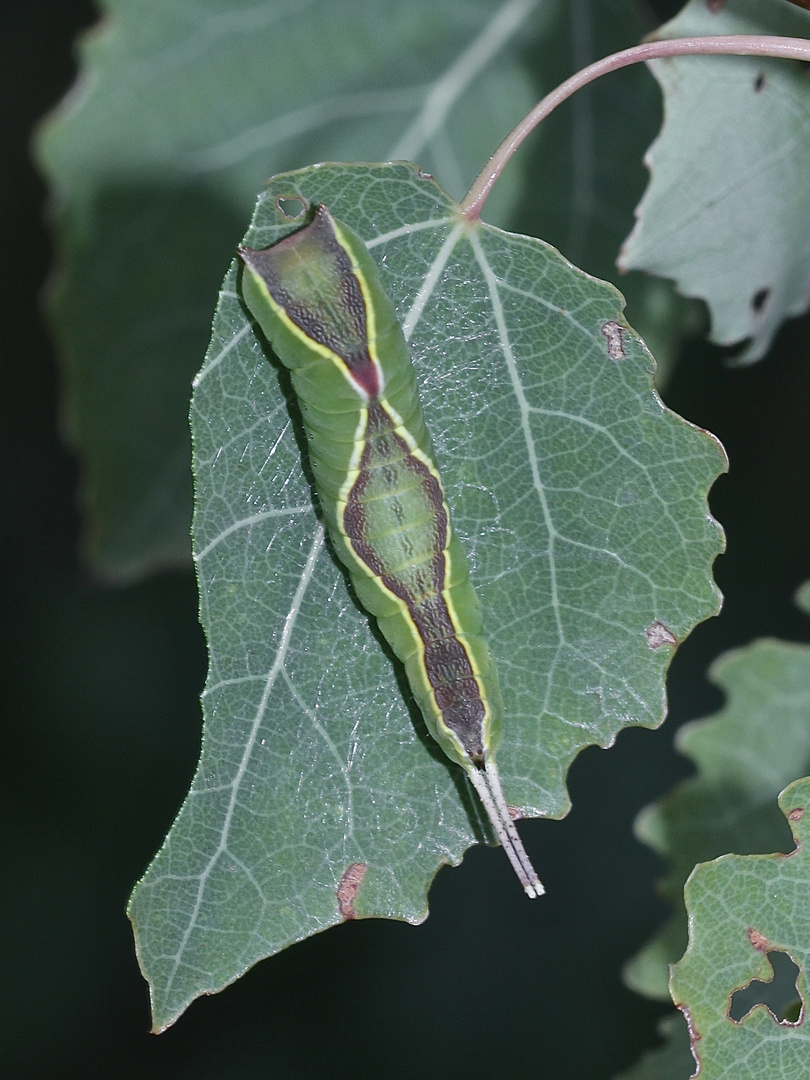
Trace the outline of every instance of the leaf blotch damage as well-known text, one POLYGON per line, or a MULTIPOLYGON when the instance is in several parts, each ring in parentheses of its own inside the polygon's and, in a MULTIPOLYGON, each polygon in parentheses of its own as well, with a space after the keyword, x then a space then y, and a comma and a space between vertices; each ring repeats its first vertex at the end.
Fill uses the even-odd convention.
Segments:
POLYGON ((804 1019, 804 1003, 798 988, 797 979, 800 973, 800 968, 788 953, 780 950, 769 950, 767 942, 761 933, 752 927, 746 933, 754 948, 766 953, 771 969, 771 978, 766 980, 752 979, 744 986, 734 991, 730 997, 727 1016, 734 1024, 739 1024, 755 1010, 764 1008, 775 1023, 784 1028, 797 1027, 804 1019))
POLYGON ((753 927, 749 927, 747 931, 747 935, 753 947, 759 951, 763 951, 767 952, 768 948, 768 941, 762 934, 753 927))
POLYGON ((607 352, 610 359, 617 361, 626 357, 626 352, 624 347, 623 336, 625 328, 617 322, 613 321, 608 321, 602 325, 601 332, 605 338, 607 343, 607 352))
POLYGON ((662 623, 656 620, 645 630, 648 645, 651 650, 656 650, 664 645, 677 646, 677 640, 671 631, 662 623))
POLYGON ((337 890, 338 905, 341 916, 346 920, 357 918, 354 906, 354 901, 367 871, 367 863, 353 863, 348 866, 343 875, 337 890))

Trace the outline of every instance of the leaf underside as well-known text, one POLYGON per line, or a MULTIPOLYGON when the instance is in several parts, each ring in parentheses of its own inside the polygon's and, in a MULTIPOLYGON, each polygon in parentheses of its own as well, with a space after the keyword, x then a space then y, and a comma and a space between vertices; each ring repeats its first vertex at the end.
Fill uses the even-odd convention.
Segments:
MULTIPOLYGON (((713 340, 722 345, 745 345, 736 359, 751 363, 762 357, 785 318, 803 313, 810 303, 810 80, 806 66, 797 61, 757 57, 685 56, 649 64, 665 95, 665 122, 647 155, 652 180, 637 211, 638 221, 625 246, 620 264, 673 279, 684 296, 704 298, 710 309, 713 340)), ((766 34, 810 38, 810 13, 784 0, 730 0, 720 6, 694 0, 654 35, 660 39, 705 35, 766 34)))
MULTIPOLYGON (((651 356, 623 320, 621 297, 612 287, 584 275, 543 242, 460 221, 455 203, 417 168, 401 165, 315 167, 275 178, 258 204, 245 244, 262 248, 292 229, 275 207, 323 202, 369 245, 410 342, 426 416, 457 530, 468 552, 506 707, 506 732, 498 758, 508 802, 526 815, 559 817, 569 807, 564 776, 579 748, 610 744, 623 725, 658 725, 664 714, 664 677, 674 643, 719 606, 709 570, 723 540, 706 507, 706 492, 725 462, 717 442, 666 410, 651 387, 651 356)), ((241 305, 236 265, 223 282, 207 360, 196 381, 192 410, 196 496, 194 543, 210 660, 202 757, 189 796, 164 846, 133 895, 131 909, 142 967, 151 984, 156 1029, 171 1024, 195 996, 220 989, 260 959, 345 918, 347 894, 353 916, 423 920, 428 885, 442 863, 457 863, 469 845, 487 837, 460 770, 443 759, 425 733, 396 666, 354 598, 323 537, 306 471, 298 412, 285 373, 269 356, 241 305)))

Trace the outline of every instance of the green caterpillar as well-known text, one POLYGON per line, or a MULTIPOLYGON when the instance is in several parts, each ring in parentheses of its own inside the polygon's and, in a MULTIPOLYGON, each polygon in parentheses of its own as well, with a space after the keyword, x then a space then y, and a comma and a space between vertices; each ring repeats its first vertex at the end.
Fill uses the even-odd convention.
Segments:
POLYGON ((535 897, 544 891, 523 847, 504 798, 493 755, 501 735, 503 709, 493 662, 483 636, 479 605, 468 575, 467 557, 453 529, 420 404, 416 379, 405 338, 373 261, 361 240, 319 205, 312 222, 266 250, 239 249, 246 269, 242 279, 243 300, 288 369, 301 405, 317 492, 333 545, 347 568, 359 601, 375 618, 397 657, 404 663, 409 684, 430 732, 447 756, 465 769, 528 896, 535 897))

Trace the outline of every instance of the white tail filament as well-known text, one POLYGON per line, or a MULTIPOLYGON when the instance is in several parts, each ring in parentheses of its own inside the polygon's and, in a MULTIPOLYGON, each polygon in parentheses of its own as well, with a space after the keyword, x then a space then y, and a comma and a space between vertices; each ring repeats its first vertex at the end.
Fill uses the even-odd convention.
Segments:
POLYGON ((532 898, 538 897, 544 894, 545 890, 537 875, 525 850, 509 811, 502 789, 498 770, 494 762, 489 760, 484 769, 473 769, 468 774, 496 833, 527 895, 532 898))

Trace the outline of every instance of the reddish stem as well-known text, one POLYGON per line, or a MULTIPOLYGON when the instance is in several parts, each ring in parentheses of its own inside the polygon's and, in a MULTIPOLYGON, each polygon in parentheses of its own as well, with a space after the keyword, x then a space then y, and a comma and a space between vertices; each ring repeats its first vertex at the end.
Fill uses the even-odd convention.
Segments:
POLYGON ((544 118, 576 91, 604 74, 639 62, 676 56, 717 54, 734 55, 754 55, 787 58, 810 62, 810 41, 787 37, 748 35, 698 37, 646 42, 604 58, 583 69, 564 82, 540 101, 504 139, 475 180, 461 203, 462 214, 471 221, 479 218, 488 195, 509 160, 524 140, 544 118))

